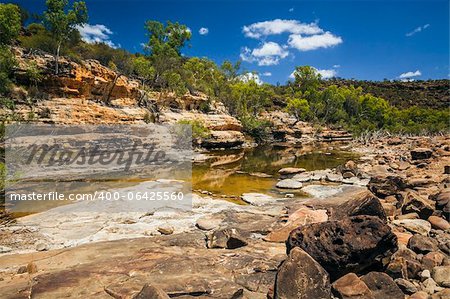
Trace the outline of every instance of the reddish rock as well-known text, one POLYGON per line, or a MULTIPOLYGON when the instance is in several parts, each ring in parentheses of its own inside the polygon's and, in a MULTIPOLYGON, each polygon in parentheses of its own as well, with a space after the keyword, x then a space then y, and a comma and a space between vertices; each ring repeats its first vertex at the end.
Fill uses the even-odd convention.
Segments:
POLYGON ((428 293, 423 291, 418 291, 420 292, 417 292, 408 297, 408 299, 429 299, 429 297, 428 293))
POLYGON ((349 273, 335 281, 332 285, 333 294, 339 298, 344 299, 375 299, 371 291, 368 287, 357 275, 353 273, 349 273))
POLYGON ((154 286, 147 284, 146 284, 138 294, 133 297, 133 299, 169 299, 170 297, 162 290, 154 286))
POLYGON ((434 267, 442 265, 443 262, 445 257, 444 256, 442 253, 436 251, 434 252, 430 252, 425 255, 422 259, 421 263, 422 263, 423 268, 431 271, 434 267))
POLYGON ((288 259, 283 262, 279 269, 276 278, 274 294, 275 294, 274 298, 281 299, 289 299, 296 298, 300 299, 321 298, 331 298, 331 289, 330 280, 328 274, 313 258, 300 248, 295 248, 290 251, 288 259))
POLYGON ((391 256, 397 249, 397 238, 391 231, 390 227, 377 217, 373 216, 355 216, 339 221, 330 221, 323 223, 319 223, 302 226, 291 232, 289 238, 286 243, 288 254, 294 247, 299 247, 305 250, 309 254, 327 270, 333 280, 351 272, 358 273, 371 267, 380 264, 382 259, 391 256))
POLYGON ((428 220, 431 224, 434 229, 446 230, 450 229, 450 225, 448 221, 440 217, 434 216, 430 216, 428 219, 428 220))
POLYGON ((369 190, 379 197, 384 198, 388 196, 395 195, 404 190, 408 186, 403 178, 399 176, 389 175, 380 175, 372 177, 368 185, 369 190))

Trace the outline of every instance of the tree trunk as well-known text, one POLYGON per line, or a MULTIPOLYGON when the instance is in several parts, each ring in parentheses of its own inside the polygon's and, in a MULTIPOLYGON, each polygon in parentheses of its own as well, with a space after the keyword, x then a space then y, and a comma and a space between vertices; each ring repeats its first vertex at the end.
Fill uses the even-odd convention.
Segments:
POLYGON ((60 54, 61 42, 58 42, 57 51, 56 49, 55 64, 55 74, 58 75, 59 73, 59 58, 60 54))

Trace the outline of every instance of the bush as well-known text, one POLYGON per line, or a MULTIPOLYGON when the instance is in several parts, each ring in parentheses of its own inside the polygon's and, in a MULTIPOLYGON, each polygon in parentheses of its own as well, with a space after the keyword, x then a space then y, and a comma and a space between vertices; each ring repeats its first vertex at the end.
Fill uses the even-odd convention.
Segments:
POLYGON ((11 52, 7 46, 0 46, 0 94, 4 95, 9 92, 12 83, 11 79, 13 74, 13 70, 17 63, 14 56, 11 52))
POLYGON ((270 121, 258 119, 255 117, 250 116, 246 116, 246 117, 239 118, 243 126, 244 132, 254 138, 256 142, 261 143, 267 142, 270 135, 270 126, 271 128, 272 124, 270 121))
POLYGON ((210 135, 210 131, 201 121, 195 120, 181 120, 176 123, 182 125, 187 125, 191 126, 192 130, 192 137, 195 141, 195 139, 199 139, 208 138, 210 135))

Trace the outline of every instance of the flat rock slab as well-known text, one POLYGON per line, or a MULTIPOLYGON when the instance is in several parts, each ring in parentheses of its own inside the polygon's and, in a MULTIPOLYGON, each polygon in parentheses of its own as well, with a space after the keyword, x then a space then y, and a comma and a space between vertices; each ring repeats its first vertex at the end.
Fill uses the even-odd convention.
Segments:
POLYGON ((80 298, 110 298, 112 292, 116 298, 128 298, 140 292, 145 284, 151 284, 165 292, 170 297, 188 295, 201 295, 206 298, 218 294, 230 299, 234 293, 243 288, 251 288, 265 294, 273 286, 277 267, 285 257, 285 248, 283 244, 270 243, 259 241, 237 249, 231 250, 206 248, 203 233, 186 233, 183 234, 88 244, 73 248, 21 255, 1 256, 0 261, 2 271, 0 283, 0 295, 7 298, 80 298), (16 273, 18 268, 26 261, 34 260, 39 272, 31 275, 16 273), (30 280, 33 285, 30 289, 30 280))
POLYGON ((296 180, 292 179, 286 179, 279 181, 276 185, 277 188, 286 189, 299 189, 302 187, 302 183, 296 180))

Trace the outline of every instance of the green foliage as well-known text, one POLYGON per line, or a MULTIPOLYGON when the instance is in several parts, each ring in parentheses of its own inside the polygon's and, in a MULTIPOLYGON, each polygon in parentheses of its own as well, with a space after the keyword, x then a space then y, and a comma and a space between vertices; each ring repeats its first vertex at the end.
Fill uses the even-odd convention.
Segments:
POLYGON ((141 56, 140 56, 133 59, 133 69, 134 71, 142 81, 143 86, 144 85, 154 79, 155 75, 155 70, 150 61, 147 57, 141 56))
POLYGON ((13 4, 6 4, 0 3, 0 44, 4 45, 7 44, 11 44, 18 36, 20 32, 21 26, 21 14, 20 10, 18 6, 13 4))
POLYGON ((183 67, 183 75, 186 82, 190 89, 193 89, 201 91, 205 93, 211 97, 217 97, 220 85, 225 83, 225 78, 223 74, 217 67, 215 63, 205 58, 201 58, 193 57, 184 62, 183 67))
POLYGON ((300 66, 295 68, 295 70, 293 74, 295 79, 295 83, 294 83, 299 90, 303 93, 309 91, 309 92, 317 90, 320 84, 321 75, 318 73, 316 69, 310 66, 300 66))
POLYGON ((310 115, 310 107, 308 102, 306 99, 292 98, 288 98, 287 101, 286 111, 291 114, 295 117, 297 121, 304 120, 308 120, 310 115))
POLYGON ((191 126, 192 133, 192 137, 194 140, 197 139, 208 138, 210 135, 210 131, 201 121, 195 120, 181 120, 176 123, 182 125, 187 125, 191 126))
POLYGON ((39 82, 41 82, 43 78, 41 71, 36 63, 37 62, 32 61, 34 62, 29 63, 26 70, 26 75, 31 83, 35 86, 37 86, 39 82))
POLYGON ((267 141, 268 137, 270 134, 270 127, 272 126, 271 122, 270 122, 266 120, 262 120, 250 115, 248 115, 239 118, 243 126, 244 130, 244 132, 251 136, 258 142, 263 142, 267 141))
POLYGON ((76 25, 80 25, 88 21, 87 8, 85 2, 74 2, 71 9, 67 9, 68 4, 68 0, 47 0, 46 3, 47 9, 44 13, 44 23, 49 32, 51 33, 56 43, 55 54, 55 73, 58 74, 58 61, 61 46, 70 38, 72 32, 76 31, 76 25))
POLYGON ((10 89, 12 83, 11 79, 12 79, 13 70, 17 63, 14 56, 11 52, 9 48, 6 46, 0 46, 0 94, 5 95, 10 89))

